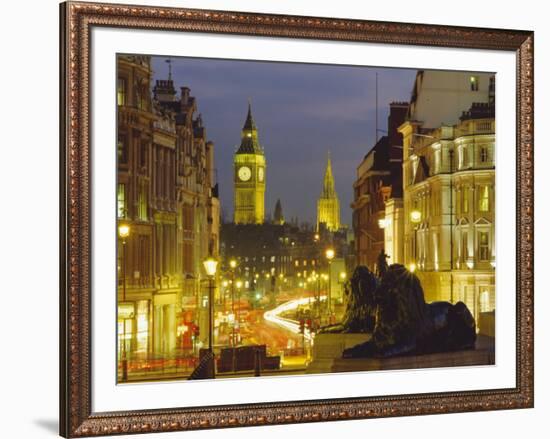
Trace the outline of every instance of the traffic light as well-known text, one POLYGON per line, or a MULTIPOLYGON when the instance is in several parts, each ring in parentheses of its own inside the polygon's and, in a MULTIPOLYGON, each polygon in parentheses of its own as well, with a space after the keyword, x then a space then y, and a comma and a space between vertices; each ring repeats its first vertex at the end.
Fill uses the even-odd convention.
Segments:
POLYGON ((299 330, 301 334, 304 334, 305 330, 305 323, 304 319, 300 319, 299 324, 299 330))
POLYGON ((197 325, 195 325, 194 329, 194 333, 195 337, 199 337, 200 333, 200 327, 197 325))

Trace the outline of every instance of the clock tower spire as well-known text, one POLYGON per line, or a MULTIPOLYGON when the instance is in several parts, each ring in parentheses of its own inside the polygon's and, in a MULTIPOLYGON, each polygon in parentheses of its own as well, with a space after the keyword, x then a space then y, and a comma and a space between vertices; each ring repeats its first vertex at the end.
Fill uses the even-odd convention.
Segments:
POLYGON ((235 224, 263 224, 265 212, 264 204, 265 200, 265 174, 266 162, 264 152, 258 138, 258 130, 252 114, 251 105, 249 100, 248 107, 248 113, 243 127, 241 131, 241 143, 234 156, 234 220, 235 224))

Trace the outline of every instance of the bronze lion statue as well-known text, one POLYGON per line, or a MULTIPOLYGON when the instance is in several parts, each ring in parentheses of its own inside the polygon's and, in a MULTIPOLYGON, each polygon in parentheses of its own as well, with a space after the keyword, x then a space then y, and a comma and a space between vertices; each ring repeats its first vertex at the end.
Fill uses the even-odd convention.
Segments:
POLYGON ((346 310, 342 322, 338 324, 326 326, 320 329, 320 333, 368 333, 372 332, 375 326, 375 308, 374 293, 379 283, 378 278, 364 266, 357 266, 349 282, 345 287, 346 305, 346 310))
POLYGON ((425 303, 424 293, 418 277, 399 264, 392 264, 380 279, 375 276, 365 267, 357 267, 351 281, 352 292, 345 318, 341 324, 326 328, 326 332, 337 332, 338 325, 341 332, 372 332, 372 337, 369 341, 344 350, 343 358, 376 357, 388 357, 400 355, 420 354, 470 349, 475 345, 476 335, 474 318, 464 303, 435 302, 429 304, 425 303))

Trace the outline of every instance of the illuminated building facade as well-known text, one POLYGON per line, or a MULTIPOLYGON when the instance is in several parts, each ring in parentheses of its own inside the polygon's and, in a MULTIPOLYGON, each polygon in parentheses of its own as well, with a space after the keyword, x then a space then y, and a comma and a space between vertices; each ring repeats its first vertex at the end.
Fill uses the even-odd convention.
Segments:
POLYGON ((317 209, 317 231, 320 231, 323 227, 332 233, 337 231, 341 228, 340 219, 340 206, 338 197, 335 186, 330 157, 330 154, 327 159, 327 164, 321 194, 318 200, 317 209))
POLYGON ((477 319, 479 313, 494 310, 495 226, 495 169, 494 152, 495 142, 494 75, 455 72, 418 72, 408 119, 399 129, 403 136, 404 227, 403 242, 405 263, 419 275, 428 301, 439 300, 464 301, 477 319))
POLYGON ((353 218, 357 264, 364 265, 376 273, 379 254, 382 250, 389 256, 387 263, 393 263, 402 262, 402 254, 399 243, 390 239, 393 235, 402 232, 401 228, 403 211, 402 206, 402 136, 396 129, 404 122, 408 108, 408 102, 395 102, 390 104, 390 112, 388 118, 387 135, 380 138, 372 149, 367 153, 357 169, 357 178, 354 183, 353 218))
POLYGON ((241 132, 241 143, 234 156, 234 220, 235 224, 263 224, 265 216, 265 192, 266 162, 264 152, 259 142, 258 135, 258 130, 252 115, 251 106, 249 102, 247 118, 241 132))
POLYGON ((157 81, 152 94, 151 89, 152 72, 149 56, 119 56, 117 83, 118 117, 118 160, 117 211, 118 223, 128 227, 128 237, 118 237, 118 296, 119 354, 124 353, 129 359, 166 358, 176 355, 177 350, 191 348, 191 334, 184 330, 197 323, 206 327, 206 323, 201 322, 202 294, 201 280, 204 276, 201 262, 210 254, 217 255, 219 246, 219 204, 214 178, 213 144, 206 141, 206 132, 200 116, 196 116, 196 102, 184 86, 178 100, 171 76, 166 80, 157 81))

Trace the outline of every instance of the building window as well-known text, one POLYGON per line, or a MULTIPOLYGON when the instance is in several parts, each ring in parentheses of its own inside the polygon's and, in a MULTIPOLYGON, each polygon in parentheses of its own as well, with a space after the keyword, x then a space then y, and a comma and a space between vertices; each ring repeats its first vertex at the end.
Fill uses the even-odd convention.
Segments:
POLYGON ((126 104, 126 82, 125 78, 121 77, 120 76, 117 80, 117 103, 120 107, 121 106, 126 104))
POLYGON ((470 76, 470 90, 473 91, 478 91, 479 89, 479 77, 477 76, 470 76))
POLYGON ((144 84, 145 80, 136 82, 134 86, 135 94, 134 92, 135 99, 134 106, 140 110, 147 111, 147 89, 144 84))
POLYGON ((461 257, 461 261, 466 264, 468 257, 468 232, 462 232, 462 239, 461 237, 462 244, 461 257))
POLYGON ((490 78, 489 85, 489 102, 490 102, 494 103, 495 95, 495 76, 491 76, 490 78))
POLYGON ((126 217, 126 203, 125 184, 121 183, 118 184, 117 197, 117 216, 118 218, 122 218, 126 217))
POLYGON ((149 321, 148 317, 149 301, 147 300, 141 300, 137 302, 136 323, 136 337, 137 341, 136 352, 147 352, 148 342, 148 333, 149 328, 148 325, 149 321))
POLYGON ((143 221, 147 221, 148 218, 147 213, 147 190, 145 185, 141 185, 140 187, 138 199, 138 215, 139 219, 143 221))
POLYGON ((479 261, 489 261, 489 233, 487 232, 479 232, 478 235, 478 257, 479 261))
POLYGON ((127 164, 128 160, 128 152, 126 143, 124 138, 119 138, 117 144, 117 153, 118 163, 121 164, 127 164))
POLYGON ((488 160, 488 148, 486 147, 482 147, 480 150, 480 162, 482 163, 486 163, 488 160))
POLYGON ((464 169, 468 167, 468 151, 467 146, 462 146, 459 150, 459 169, 464 169))
POLYGON ((482 289, 479 296, 479 311, 482 312, 487 312, 491 311, 490 302, 490 295, 488 290, 486 289, 482 289))
POLYGON ((147 141, 143 141, 141 142, 140 151, 140 165, 143 169, 147 167, 148 145, 147 141))
POLYGON ((480 187, 479 207, 479 211, 482 212, 488 212, 489 210, 489 185, 485 185, 480 187))
POLYGON ((414 184, 416 176, 417 168, 417 162, 418 162, 417 158, 413 158, 411 161, 411 179, 410 184, 414 184))

